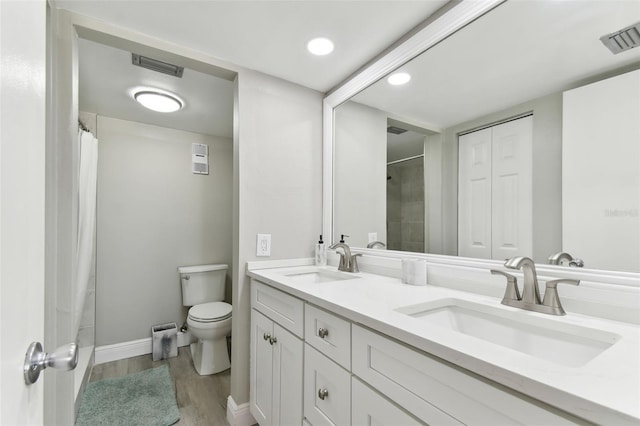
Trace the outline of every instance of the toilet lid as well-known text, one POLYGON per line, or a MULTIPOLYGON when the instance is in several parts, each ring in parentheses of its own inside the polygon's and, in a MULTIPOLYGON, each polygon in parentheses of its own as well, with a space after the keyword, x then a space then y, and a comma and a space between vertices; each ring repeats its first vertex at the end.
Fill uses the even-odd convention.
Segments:
POLYGON ((193 320, 201 322, 207 322, 220 321, 230 317, 232 311, 232 307, 230 304, 223 302, 210 302, 193 306, 189 311, 188 317, 193 320))

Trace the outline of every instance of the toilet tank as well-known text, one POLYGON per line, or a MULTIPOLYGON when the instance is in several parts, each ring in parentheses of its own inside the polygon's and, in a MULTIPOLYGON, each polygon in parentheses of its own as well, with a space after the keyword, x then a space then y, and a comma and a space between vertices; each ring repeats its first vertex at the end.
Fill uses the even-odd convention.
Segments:
POLYGON ((226 272, 229 267, 225 264, 211 264, 209 265, 199 265, 178 267, 178 271, 180 275, 182 290, 182 302, 184 306, 193 306, 198 304, 219 301, 224 301, 225 295, 225 290, 226 272))

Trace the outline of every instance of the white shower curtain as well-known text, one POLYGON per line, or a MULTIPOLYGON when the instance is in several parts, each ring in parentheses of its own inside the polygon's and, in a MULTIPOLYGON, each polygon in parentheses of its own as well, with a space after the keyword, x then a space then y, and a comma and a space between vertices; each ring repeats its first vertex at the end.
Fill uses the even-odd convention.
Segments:
POLYGON ((77 337, 80 327, 88 286, 92 273, 92 260, 95 248, 96 201, 97 187, 97 175, 98 141, 91 133, 80 129, 78 135, 79 149, 80 153, 79 172, 78 234, 76 260, 76 283, 73 318, 75 334, 77 337))

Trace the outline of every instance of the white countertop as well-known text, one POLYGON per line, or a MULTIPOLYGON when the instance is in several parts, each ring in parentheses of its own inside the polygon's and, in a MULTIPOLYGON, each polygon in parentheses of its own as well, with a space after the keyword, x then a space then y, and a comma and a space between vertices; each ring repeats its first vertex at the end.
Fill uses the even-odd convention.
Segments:
MULTIPOLYGON (((631 324, 571 313, 564 316, 547 315, 504 306, 497 298, 435 286, 415 286, 403 284, 400 279, 361 272, 354 274, 359 279, 317 283, 299 283, 285 275, 310 270, 318 267, 299 266, 297 267, 249 270, 248 275, 274 287, 438 357, 584 419, 601 424, 640 424, 640 327, 631 324), (605 331, 618 336, 616 343, 582 366, 567 366, 571 360, 555 362, 530 355, 457 332, 429 324, 422 320, 397 312, 397 308, 434 301, 445 298, 453 298, 502 309, 510 315, 532 316, 549 324, 557 322, 560 329, 571 325, 605 331)), ((326 270, 335 271, 335 266, 326 266, 326 270)))

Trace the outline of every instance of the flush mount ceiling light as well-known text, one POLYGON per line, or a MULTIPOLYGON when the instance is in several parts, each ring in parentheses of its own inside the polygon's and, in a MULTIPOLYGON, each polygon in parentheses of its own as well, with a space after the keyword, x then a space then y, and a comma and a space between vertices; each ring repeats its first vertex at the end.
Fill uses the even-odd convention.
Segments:
POLYGON ((311 40, 307 43, 307 49, 313 54, 318 56, 322 56, 326 55, 330 53, 334 50, 334 45, 332 41, 326 38, 322 37, 318 37, 311 40))
POLYGON ((180 110, 184 104, 179 98, 172 94, 154 89, 148 89, 144 89, 136 90, 133 94, 134 99, 143 106, 154 111, 166 113, 180 110))
POLYGON ((395 73, 388 77, 387 80, 389 84, 394 85, 402 85, 407 83, 410 81, 411 77, 408 73, 400 72, 399 73, 395 73))

